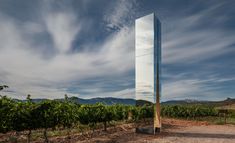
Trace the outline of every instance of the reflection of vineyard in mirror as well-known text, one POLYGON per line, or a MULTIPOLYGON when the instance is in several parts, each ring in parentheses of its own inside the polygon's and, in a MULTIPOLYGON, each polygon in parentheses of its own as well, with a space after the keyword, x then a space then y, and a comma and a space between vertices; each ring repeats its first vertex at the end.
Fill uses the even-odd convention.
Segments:
POLYGON ((160 73, 161 45, 160 40, 161 42, 160 23, 155 14, 151 14, 140 18, 136 20, 135 24, 136 34, 135 40, 136 48, 136 61, 135 65, 136 77, 136 103, 137 107, 143 107, 145 108, 140 108, 141 112, 146 116, 140 120, 137 120, 136 123, 137 128, 136 129, 137 132, 151 133, 155 133, 156 131, 160 131, 161 124, 160 121, 160 107, 159 98, 161 89, 160 88, 160 81, 159 77, 160 73))

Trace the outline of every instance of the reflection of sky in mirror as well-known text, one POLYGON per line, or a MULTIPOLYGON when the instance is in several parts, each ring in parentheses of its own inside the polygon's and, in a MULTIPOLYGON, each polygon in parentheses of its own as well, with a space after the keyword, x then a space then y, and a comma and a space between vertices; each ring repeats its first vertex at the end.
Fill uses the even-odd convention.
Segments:
POLYGON ((136 99, 140 99, 149 101, 153 102, 154 98, 153 96, 154 94, 154 68, 153 64, 154 58, 153 54, 154 50, 153 45, 154 47, 154 29, 153 24, 154 16, 155 15, 151 14, 140 18, 136 20, 135 27, 136 31, 135 35, 136 51, 136 99))

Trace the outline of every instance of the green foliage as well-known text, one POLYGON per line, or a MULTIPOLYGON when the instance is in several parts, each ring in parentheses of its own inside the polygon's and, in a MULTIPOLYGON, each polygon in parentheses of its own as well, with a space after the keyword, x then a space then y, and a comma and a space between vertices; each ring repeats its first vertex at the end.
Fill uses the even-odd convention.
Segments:
POLYGON ((5 96, 3 96, 2 98, 1 96, 0 105, 0 120, 1 118, 0 123, 0 132, 3 132, 4 133, 8 131, 13 130, 12 125, 13 124, 12 121, 12 117, 11 112, 12 114, 12 109, 14 108, 15 102, 5 96))
MULTIPOLYGON (((38 103, 33 103, 30 98, 29 94, 26 102, 18 102, 4 96, 0 97, 0 132, 4 133, 10 131, 19 131, 26 130, 30 131, 36 129, 45 129, 45 132, 48 128, 52 129, 61 128, 61 127, 69 129, 78 125, 87 125, 94 130, 98 122, 104 124, 104 131, 107 127, 107 123, 114 121, 124 121, 128 120, 135 121, 153 117, 154 112, 153 105, 139 106, 132 106, 122 105, 118 104, 109 106, 100 103, 92 105, 81 105, 71 102, 67 100, 63 101, 49 100, 38 103)), ((161 106, 161 114, 162 116, 178 118, 189 118, 202 117, 215 116, 218 114, 216 109, 214 107, 198 105, 171 105, 167 106, 161 106)), ((235 117, 234 116, 234 111, 231 111, 231 116, 235 117)))
POLYGON ((162 106, 161 110, 161 114, 162 116, 178 118, 192 118, 199 117, 216 116, 218 114, 216 109, 214 107, 201 105, 169 105, 167 106, 162 106))

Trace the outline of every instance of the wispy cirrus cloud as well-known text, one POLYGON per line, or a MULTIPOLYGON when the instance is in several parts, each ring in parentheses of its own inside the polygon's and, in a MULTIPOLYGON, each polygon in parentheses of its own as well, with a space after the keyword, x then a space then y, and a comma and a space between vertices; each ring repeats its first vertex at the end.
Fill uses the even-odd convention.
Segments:
POLYGON ((172 64, 179 63, 183 64, 201 62, 208 59, 228 53, 235 50, 229 47, 234 44, 234 33, 228 30, 215 28, 205 23, 214 24, 219 23, 223 23, 224 19, 227 19, 226 15, 217 15, 216 18, 211 18, 213 13, 216 13, 219 8, 223 6, 223 3, 219 3, 221 4, 214 5, 199 12, 191 15, 187 15, 178 19, 172 19, 172 23, 170 23, 171 27, 171 30, 167 29, 167 31, 165 34, 163 42, 163 64, 172 64))
POLYGON ((234 77, 226 78, 221 78, 220 76, 211 74, 205 74, 203 77, 202 74, 201 74, 195 77, 193 76, 188 76, 185 74, 181 74, 183 75, 175 76, 171 75, 167 77, 168 79, 163 82, 163 94, 162 99, 163 101, 172 100, 195 99, 193 100, 208 100, 206 99, 215 100, 221 100, 221 97, 225 98, 234 96, 233 95, 233 93, 228 93, 225 95, 223 95, 223 89, 227 90, 232 87, 225 88, 224 85, 229 84, 235 82, 235 78, 234 77))
POLYGON ((45 21, 46 29, 51 36, 53 40, 54 47, 58 49, 58 52, 67 52, 71 49, 72 43, 77 33, 79 33, 80 27, 81 29, 81 24, 78 22, 75 21, 77 20, 75 14, 71 12, 51 12, 45 16, 45 21))
POLYGON ((233 97, 234 81, 234 39, 234 19, 233 2, 209 1, 197 1, 167 2, 162 0, 156 1, 112 1, 104 0, 94 1, 90 0, 72 1, 45 1, 30 2, 28 1, 16 2, 0 2, 0 82, 9 85, 11 91, 6 94, 15 98, 24 98, 28 94, 32 94, 32 98, 62 98, 65 93, 71 96, 79 96, 84 98, 113 96, 118 97, 133 97, 134 93, 134 82, 135 78, 134 69, 135 54, 134 47, 134 21, 137 17, 146 15, 150 12, 156 11, 159 15, 162 24, 163 84, 163 89, 162 100, 190 98, 211 99, 223 99, 228 96, 233 97))
MULTIPOLYGON (((72 48, 73 41, 79 34, 80 28, 86 28, 78 18, 74 12, 69 10, 66 10, 54 12, 53 10, 48 9, 42 12, 43 14, 40 23, 36 23, 26 21, 22 23, 30 26, 21 26, 17 25, 17 21, 6 15, 1 18, 1 24, 0 28, 1 36, 0 53, 1 77, 2 81, 10 86, 12 91, 11 96, 15 98, 24 98, 23 95, 32 94, 32 98, 60 98, 66 93, 74 96, 79 95, 79 90, 76 94, 67 89, 71 86, 71 82, 84 80, 88 78, 93 78, 102 77, 106 78, 113 77, 117 77, 128 72, 134 68, 134 49, 133 44, 134 38, 133 27, 122 29, 112 34, 101 43, 89 43, 89 47, 92 46, 98 48, 95 52, 89 49, 77 52, 68 53, 72 48), (35 43, 33 38, 30 38, 30 35, 46 35, 46 41, 42 36, 42 43, 35 43), (45 57, 45 56, 49 51, 49 56, 45 57), (44 49, 46 44, 48 49, 44 49)), ((108 92, 108 90, 98 89, 93 92, 104 91, 103 93, 98 93, 94 96, 113 94, 117 95, 121 91, 108 92)), ((85 99, 91 95, 86 95, 85 99)), ((128 90, 128 87, 122 91, 128 90)))
POLYGON ((112 4, 108 9, 107 7, 106 13, 103 18, 105 22, 108 29, 119 30, 117 29, 124 28, 128 28, 128 26, 133 25, 135 17, 137 11, 135 10, 138 8, 136 8, 138 4, 136 0, 127 1, 123 0, 121 0, 113 3, 112 4), (131 20, 132 19, 134 20, 131 20))
POLYGON ((208 100, 220 100, 229 97, 234 97, 232 91, 234 80, 234 73, 228 72, 233 70, 232 62, 235 58, 232 58, 234 54, 234 32, 224 26, 231 18, 231 14, 223 14, 222 11, 226 13, 228 5, 226 2, 217 3, 207 2, 206 6, 194 12, 190 9, 183 10, 185 14, 180 16, 172 17, 167 18, 165 22, 163 19, 163 40, 162 44, 163 58, 163 77, 165 78, 163 82, 163 93, 162 100, 181 99, 189 98, 187 99, 208 100))

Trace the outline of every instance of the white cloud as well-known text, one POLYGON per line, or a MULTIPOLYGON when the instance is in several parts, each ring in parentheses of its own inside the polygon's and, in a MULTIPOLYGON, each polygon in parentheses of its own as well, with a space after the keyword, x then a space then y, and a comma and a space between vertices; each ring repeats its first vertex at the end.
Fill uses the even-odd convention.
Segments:
MULTIPOLYGON (((183 64, 200 62, 204 60, 209 59, 221 55, 231 52, 232 48, 227 48, 233 44, 234 44, 235 35, 229 31, 225 31, 224 29, 212 28, 208 27, 204 22, 209 20, 211 16, 210 15, 218 9, 222 4, 213 6, 195 14, 175 19, 173 18, 171 19, 172 23, 166 23, 165 26, 166 34, 163 33, 163 40, 162 44, 163 50, 163 64, 175 64, 179 63, 183 64)), ((211 19, 210 23, 219 23, 223 22, 226 17, 218 15, 215 22, 215 19, 211 19)))
POLYGON ((71 12, 50 12, 45 18, 45 22, 47 29, 47 30, 52 37, 55 47, 56 48, 57 48, 59 52, 63 53, 68 51, 69 50, 70 50, 72 42, 79 31, 81 27, 80 23, 76 22, 76 16, 71 12))
MULTIPOLYGON (((203 85, 198 84, 198 81, 194 79, 195 80, 188 79, 186 80, 182 80, 172 81, 164 84, 163 89, 162 99, 164 100, 181 99, 185 99, 183 98, 187 97, 193 93, 196 93, 201 90, 201 86, 203 85)), ((191 97, 194 98, 196 97, 191 97)))
POLYGON ((134 99, 135 99, 135 88, 129 88, 117 91, 104 91, 99 88, 94 90, 96 95, 97 96, 92 95, 94 92, 91 94, 85 97, 86 98, 102 97, 110 97, 117 98, 128 99, 126 98, 131 99, 129 98, 134 99))
MULTIPOLYGON (((12 92, 8 92, 7 94, 15 98, 25 98, 24 96, 28 94, 32 94, 32 98, 61 98, 66 92, 71 82, 75 81, 79 82, 81 80, 98 77, 115 77, 128 72, 134 68, 134 29, 133 27, 122 29, 118 32, 116 32, 111 35, 101 44, 93 43, 88 44, 100 50, 95 51, 86 50, 74 53, 66 53, 71 49, 71 45, 76 35, 79 35, 79 29, 84 28, 81 21, 77 20, 74 13, 65 11, 56 13, 49 10, 44 12, 43 19, 42 23, 37 23, 25 21, 26 26, 22 26, 17 24, 18 21, 12 19, 11 17, 5 16, 0 16, 0 66, 1 64, 0 73, 1 81, 6 84, 9 85, 12 92), (54 48, 60 51, 50 55, 50 58, 45 58, 44 55, 49 50, 44 50, 45 43, 37 44, 33 42, 35 39, 29 35, 35 35, 44 33, 48 32, 51 36, 53 40, 53 47, 46 47, 49 48, 54 48)), ((79 93, 75 94, 69 93, 69 95, 78 95, 79 93)), ((105 95, 112 96, 111 92, 105 95)))
POLYGON ((162 94, 162 101, 173 100, 182 100, 186 99, 199 100, 209 100, 207 99, 214 100, 221 100, 221 93, 216 90, 220 88, 218 86, 214 86, 216 82, 217 81, 213 81, 213 79, 206 79, 206 80, 195 78, 184 78, 186 79, 181 79, 168 81, 164 83, 162 94))
MULTIPOLYGON (((80 36, 80 30, 86 28, 86 23, 79 17, 79 13, 73 13, 76 11, 66 10, 62 10, 52 11, 50 6, 42 10, 41 14, 37 22, 33 21, 28 21, 20 22, 12 17, 0 14, 0 82, 9 85, 12 92, 6 93, 15 98, 24 98, 28 94, 32 94, 32 98, 62 98, 70 86, 71 82, 75 81, 78 83, 82 80, 90 79, 100 77, 112 79, 114 77, 119 77, 129 72, 134 70, 134 28, 128 19, 132 19, 135 14, 134 8, 137 2, 133 1, 126 1, 122 0, 115 3, 106 11, 106 15, 103 18, 107 27, 113 29, 119 29, 114 32, 106 39, 100 43, 91 43, 82 46, 92 47, 97 50, 86 49, 75 53, 70 53, 74 39, 80 36), (52 42, 50 38, 43 41, 40 39, 35 39, 34 35, 40 35, 43 34, 50 34, 52 42)), ((161 27, 167 31, 163 33, 163 64, 173 64, 178 65, 197 62, 230 52, 231 48, 226 48, 234 43, 235 38, 233 33, 219 29, 210 29, 198 28, 201 24, 217 7, 214 7, 193 15, 174 19, 170 19, 168 23, 164 23, 161 27), (167 30, 171 26, 173 27, 167 30)), ((163 86, 163 100, 170 99, 178 99, 188 97, 192 97, 192 93, 197 93, 204 92, 206 96, 211 96, 215 92, 207 92, 211 87, 206 86, 205 82, 224 82, 233 80, 228 78, 214 78, 202 80, 195 78, 189 78, 185 79, 183 75, 179 75, 180 77, 174 80, 167 80, 163 86)), ((116 97, 134 97, 134 88, 125 87, 119 91, 106 91, 101 88, 91 88, 89 97, 93 97, 92 92, 96 96, 105 97, 109 96, 116 97)), ((227 17, 218 16, 212 21, 216 23, 221 23, 227 17)), ((68 93, 68 95, 75 96, 80 93, 68 93)), ((44 1, 49 5, 54 3, 52 2, 44 1)), ((84 0, 83 5, 90 2, 84 0)), ((173 76, 178 76, 175 72, 173 76)))
POLYGON ((207 60, 214 58, 218 56, 222 56, 235 51, 231 47, 234 43, 235 36, 232 32, 225 29, 221 26, 214 26, 217 24, 224 24, 228 16, 221 14, 213 16, 224 3, 218 5, 207 7, 206 9, 191 15, 182 16, 174 18, 170 18, 168 23, 164 21, 164 25, 162 25, 164 31, 162 44, 163 64, 166 67, 162 73, 167 80, 164 81, 163 86, 162 99, 163 101, 175 99, 185 99, 185 98, 201 100, 220 100, 226 98, 225 96, 233 96, 233 95, 224 91, 228 87, 224 85, 227 82, 235 81, 233 77, 227 77, 231 75, 224 75, 222 69, 220 68, 227 64, 221 65, 212 61, 208 62, 207 60), (178 69, 174 71, 169 71, 169 69, 174 70, 174 68, 178 69))
POLYGON ((118 0, 106 11, 106 15, 104 15, 104 20, 107 24, 107 27, 112 29, 112 28, 116 29, 117 28, 119 29, 124 28, 128 28, 127 25, 130 24, 130 19, 135 19, 133 18, 136 13, 135 8, 137 4, 138 3, 134 0, 127 1, 125 0, 118 0))
MULTIPOLYGON (((232 77, 222 78, 217 75, 210 74, 205 77, 201 75, 197 77, 192 77, 184 76, 187 74, 182 74, 180 75, 168 75, 169 80, 165 81, 163 84, 162 95, 162 99, 163 101, 172 100, 179 100, 189 98, 187 99, 202 100, 208 100, 206 99, 215 100, 221 100, 221 98, 225 98, 224 95, 221 95, 221 85, 228 82, 235 81, 235 78, 232 77)), ((226 95, 229 96, 231 95, 226 95)))

